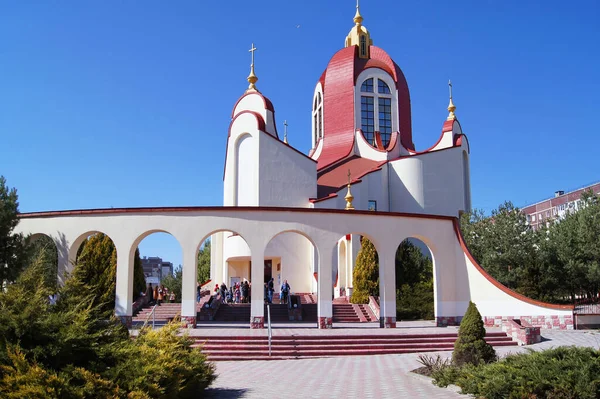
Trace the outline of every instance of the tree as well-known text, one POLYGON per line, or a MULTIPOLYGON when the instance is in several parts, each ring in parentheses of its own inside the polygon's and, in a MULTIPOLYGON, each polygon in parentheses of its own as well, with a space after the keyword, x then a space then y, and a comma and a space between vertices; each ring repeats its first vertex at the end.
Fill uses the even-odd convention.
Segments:
POLYGON ((19 274, 23 269, 26 263, 27 257, 23 255, 26 250, 25 240, 22 234, 15 234, 13 232, 18 223, 18 199, 17 190, 14 188, 9 189, 6 185, 6 179, 0 175, 0 289, 6 283, 14 282, 19 274))
POLYGON ((482 211, 476 211, 472 214, 463 214, 461 221, 461 229, 468 248, 484 269, 500 282, 509 288, 517 289, 522 275, 527 274, 529 268, 539 269, 536 257, 537 236, 527 223, 525 215, 510 202, 505 202, 492 212, 491 217, 485 218, 482 211))
MULTIPOLYGON (((73 278, 80 281, 83 284, 87 284, 93 287, 95 299, 94 305, 101 304, 104 310, 114 310, 116 294, 116 277, 117 255, 116 248, 110 237, 102 233, 98 233, 89 237, 81 246, 78 251, 77 263, 73 271, 73 278)), ((141 292, 145 291, 146 285, 139 253, 139 249, 136 249, 134 259, 134 273, 133 300, 137 299, 141 292)))
POLYGON ((452 358, 454 365, 461 366, 467 364, 477 365, 492 362, 496 360, 496 353, 492 346, 485 341, 485 330, 482 318, 476 306, 473 302, 469 302, 468 308, 460 324, 458 338, 455 342, 452 358))
POLYGON ((135 301, 140 295, 146 291, 146 282, 141 260, 140 255, 139 248, 136 248, 134 259, 134 279, 133 300, 135 301))
POLYGON ((397 249, 395 262, 397 295, 397 320, 420 319, 434 319, 433 270, 432 260, 423 254, 420 249, 408 240, 404 240, 397 249))
POLYGON ((211 253, 211 243, 210 238, 206 240, 198 253, 197 277, 197 281, 202 284, 206 282, 210 279, 211 253))
POLYGON ((28 248, 30 255, 28 262, 29 265, 35 262, 41 262, 44 282, 46 286, 53 288, 56 290, 58 286, 58 252, 53 239, 45 235, 41 235, 31 242, 28 248))
POLYGON ((174 274, 170 274, 161 280, 161 284, 165 286, 169 291, 174 293, 176 298, 176 302, 181 302, 182 296, 182 270, 181 266, 175 267, 174 274))
POLYGON ((378 255, 374 246, 365 236, 361 241, 361 247, 358 254, 353 274, 353 291, 349 302, 356 303, 368 303, 370 296, 379 296, 379 274, 378 255))

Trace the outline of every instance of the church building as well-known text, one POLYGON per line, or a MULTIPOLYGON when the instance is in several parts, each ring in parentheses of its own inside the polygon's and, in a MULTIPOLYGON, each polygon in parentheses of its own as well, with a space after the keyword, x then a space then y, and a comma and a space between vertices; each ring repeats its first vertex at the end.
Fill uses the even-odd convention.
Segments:
MULTIPOLYGON (((333 55, 320 77, 315 76, 316 82, 312 102, 305 107, 311 110, 312 131, 305 134, 311 138, 312 148, 307 155, 288 144, 286 131, 282 138, 276 129, 274 104, 258 89, 253 60, 248 78, 249 86, 233 107, 228 135, 224 171, 224 206, 291 207, 338 209, 344 212, 362 210, 457 217, 471 207, 469 167, 469 145, 456 116, 451 91, 447 117, 439 113, 442 126, 439 140, 425 151, 416 151, 413 143, 410 95, 407 81, 401 69, 384 50, 374 45, 357 5, 353 25, 345 40, 345 46, 333 55)), ((273 238, 266 248, 264 260, 265 281, 273 277, 276 287, 287 279, 294 292, 317 292, 318 260, 312 241, 297 233, 285 232, 273 238)), ((235 232, 224 231, 211 235, 211 278, 218 283, 224 282, 228 286, 238 281, 250 279, 252 267, 250 249, 242 237, 235 232)), ((352 273, 360 246, 361 235, 349 233, 339 238, 337 256, 333 272, 334 296, 352 295, 352 273)))

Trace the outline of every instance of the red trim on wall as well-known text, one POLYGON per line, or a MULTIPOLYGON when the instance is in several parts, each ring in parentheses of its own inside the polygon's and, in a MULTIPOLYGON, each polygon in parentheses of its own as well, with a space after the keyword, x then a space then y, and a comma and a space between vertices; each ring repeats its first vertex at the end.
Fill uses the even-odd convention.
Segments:
POLYGON ((318 282, 318 272, 314 272, 313 275, 315 279, 316 282, 318 282))
POLYGON ((224 166, 223 181, 225 177, 227 161, 228 151, 229 137, 230 139, 232 125, 239 116, 247 113, 251 114, 255 116, 257 121, 257 129, 264 132, 266 130, 265 126, 265 122, 262 116, 258 113, 254 111, 248 110, 244 110, 246 111, 242 111, 235 116, 230 123, 228 130, 228 135, 226 143, 226 150, 224 166))
POLYGON ((547 308, 561 310, 574 310, 574 305, 564 305, 552 304, 543 302, 529 298, 508 288, 499 282, 490 275, 479 265, 467 247, 461 232, 458 219, 453 219, 453 226, 458 240, 462 248, 462 249, 479 272, 489 281, 498 288, 509 295, 517 299, 530 304, 547 308))
POLYGON ((301 152, 292 146, 288 144, 285 143, 279 139, 264 131, 262 132, 264 134, 279 142, 283 145, 289 148, 299 154, 303 157, 308 159, 315 163, 317 163, 317 161, 311 158, 305 154, 301 152))
POLYGON ((214 211, 221 212, 234 212, 238 211, 251 212, 270 212, 313 213, 335 214, 358 215, 363 215, 389 217, 398 217, 417 218, 441 220, 447 220, 451 221, 456 219, 455 217, 442 215, 420 214, 392 212, 376 212, 364 210, 357 210, 349 211, 342 209, 299 208, 295 207, 226 206, 209 206, 205 207, 195 206, 187 207, 148 207, 126 208, 110 208, 88 209, 21 213, 17 215, 20 219, 91 215, 107 215, 137 213, 166 213, 189 212, 214 211))
POLYGON ((346 240, 349 241, 351 240, 351 234, 347 234, 346 236, 346 240))
POLYGON ((245 92, 236 102, 232 110, 231 117, 232 118, 234 118, 235 114, 234 113, 240 101, 245 97, 252 94, 257 95, 261 97, 264 103, 265 109, 269 110, 274 113, 274 108, 272 102, 266 97, 261 93, 257 91, 253 91, 255 92, 245 92))

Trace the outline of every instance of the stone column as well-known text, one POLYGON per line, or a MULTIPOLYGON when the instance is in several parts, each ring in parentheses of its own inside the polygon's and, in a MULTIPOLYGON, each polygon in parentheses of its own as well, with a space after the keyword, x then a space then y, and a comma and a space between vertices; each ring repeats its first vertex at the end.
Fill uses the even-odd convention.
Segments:
POLYGON ((380 298, 380 328, 396 328, 396 298, 395 259, 396 249, 391 245, 386 245, 384 244, 378 253, 379 257, 380 298))
POLYGON ((261 329, 265 326, 264 303, 264 245, 255 245, 250 246, 252 266, 251 275, 251 314, 250 327, 254 329, 261 329))
POLYGON ((131 327, 132 321, 133 289, 133 260, 135 252, 131 247, 131 243, 114 242, 116 248, 117 256, 116 285, 115 314, 127 327, 131 327))
POLYGON ((333 327, 332 321, 333 313, 332 301, 333 293, 333 284, 332 277, 333 265, 337 260, 337 240, 319 247, 319 255, 317 291, 318 297, 318 320, 320 329, 328 329, 333 327))
MULTIPOLYGON (((73 269, 72 265, 69 260, 69 244, 63 236, 62 240, 53 239, 54 242, 57 249, 58 259, 58 264, 57 277, 59 286, 63 286, 65 284, 66 280, 68 274, 72 273, 73 269)), ((75 259, 72 260, 75 261, 75 259)))
POLYGON ((181 310, 181 319, 183 327, 192 328, 196 327, 197 310, 196 301, 197 273, 197 250, 199 243, 192 242, 182 243, 183 254, 182 275, 182 287, 181 310))

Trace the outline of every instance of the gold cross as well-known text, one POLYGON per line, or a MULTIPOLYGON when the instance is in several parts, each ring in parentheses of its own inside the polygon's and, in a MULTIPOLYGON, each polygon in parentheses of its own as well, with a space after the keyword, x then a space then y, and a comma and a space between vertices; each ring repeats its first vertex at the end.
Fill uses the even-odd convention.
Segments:
POLYGON ((347 174, 348 178, 348 184, 352 183, 351 182, 351 172, 349 168, 348 171, 348 176, 347 174))
POLYGON ((251 60, 251 65, 254 65, 254 52, 258 49, 256 48, 255 47, 253 43, 252 44, 252 48, 248 51, 251 52, 252 56, 251 55, 252 62, 251 60))

